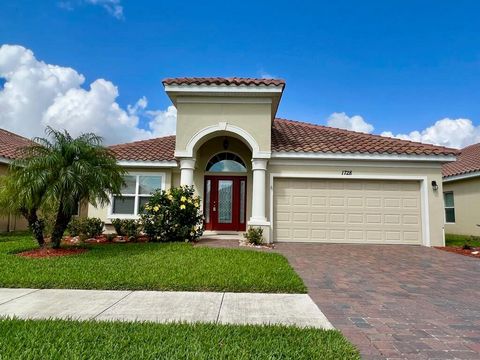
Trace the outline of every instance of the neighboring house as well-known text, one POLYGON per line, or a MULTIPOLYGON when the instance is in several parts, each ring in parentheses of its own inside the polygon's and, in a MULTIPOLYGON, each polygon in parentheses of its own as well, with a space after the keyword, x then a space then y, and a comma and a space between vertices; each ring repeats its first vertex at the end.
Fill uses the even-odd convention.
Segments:
POLYGON ((443 165, 443 183, 445 214, 445 229, 446 233, 466 235, 473 235, 480 236, 480 143, 462 149, 456 161, 443 165))
MULTIPOLYGON (((8 172, 8 168, 11 161, 17 158, 19 149, 31 145, 32 142, 28 139, 0 128, 0 176, 4 175, 8 172)), ((28 226, 24 218, 20 216, 9 215, 7 216, 0 216, 0 232, 20 230, 26 230, 28 226)))
POLYGON ((110 206, 102 208, 89 207, 89 216, 98 216, 108 222, 113 218, 136 218, 155 187, 165 189, 180 185, 194 185, 202 200, 206 229, 215 232, 244 231, 247 226, 262 227, 266 241, 291 242, 314 242, 444 245, 443 228, 444 224, 441 168, 444 163, 455 160, 456 150, 441 147, 276 118, 276 114, 285 85, 284 80, 237 78, 174 78, 163 80, 163 86, 178 111, 176 135, 112 146, 119 162, 129 170, 122 197, 114 197, 110 206))

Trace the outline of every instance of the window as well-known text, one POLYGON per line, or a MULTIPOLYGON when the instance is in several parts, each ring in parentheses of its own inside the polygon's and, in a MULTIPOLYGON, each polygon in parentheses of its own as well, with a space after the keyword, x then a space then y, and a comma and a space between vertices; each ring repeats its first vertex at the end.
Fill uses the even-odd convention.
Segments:
POLYGON ((454 200, 454 196, 453 192, 445 192, 444 195, 445 218, 446 223, 455 223, 455 215, 454 200))
POLYGON ((206 167, 206 171, 211 172, 247 172, 246 166, 241 158, 236 155, 232 153, 227 152, 223 152, 218 154, 211 158, 206 167))
POLYGON ((163 188, 163 175, 136 175, 132 174, 124 176, 124 181, 125 183, 121 191, 122 196, 113 196, 112 203, 111 215, 116 216, 118 215, 127 217, 132 216, 136 216, 141 212, 143 207, 148 201, 154 191, 163 188))

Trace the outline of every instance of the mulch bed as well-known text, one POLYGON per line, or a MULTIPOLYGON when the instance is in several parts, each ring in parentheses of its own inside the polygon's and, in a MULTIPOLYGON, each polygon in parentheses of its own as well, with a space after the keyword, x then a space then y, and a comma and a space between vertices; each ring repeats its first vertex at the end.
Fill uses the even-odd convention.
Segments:
POLYGON ((19 256, 30 258, 41 258, 56 257, 63 256, 76 255, 87 252, 89 249, 79 248, 61 248, 57 249, 47 248, 39 248, 32 250, 26 251, 16 254, 19 256))
POLYGON ((471 257, 478 258, 480 259, 480 249, 478 248, 473 248, 469 250, 467 249, 463 249, 462 247, 458 247, 448 246, 446 247, 434 247, 437 249, 462 255, 471 257), (479 252, 476 254, 472 254, 472 252, 479 252))

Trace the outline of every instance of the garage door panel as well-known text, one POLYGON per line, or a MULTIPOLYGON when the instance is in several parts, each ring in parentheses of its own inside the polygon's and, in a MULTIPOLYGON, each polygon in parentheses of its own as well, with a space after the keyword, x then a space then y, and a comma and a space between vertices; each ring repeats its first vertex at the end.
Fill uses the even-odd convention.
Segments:
POLYGON ((274 184, 274 233, 275 241, 368 243, 394 243, 421 244, 422 239, 421 224, 420 182, 409 181, 357 180, 323 179, 277 179, 274 184))

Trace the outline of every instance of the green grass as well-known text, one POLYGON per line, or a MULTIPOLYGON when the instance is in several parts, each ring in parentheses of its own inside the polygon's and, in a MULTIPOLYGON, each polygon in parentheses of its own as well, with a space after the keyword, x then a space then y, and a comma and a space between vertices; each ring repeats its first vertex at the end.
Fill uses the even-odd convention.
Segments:
POLYGON ((30 235, 23 235, 0 236, 0 287, 67 288, 92 289, 107 289, 197 291, 262 292, 277 293, 305 293, 306 288, 301 279, 293 270, 286 259, 280 254, 248 250, 196 247, 186 243, 142 243, 91 245, 86 245, 89 251, 79 255, 38 259, 19 257, 16 253, 36 247, 30 235))
POLYGON ((171 324, 100 322, 90 321, 84 322, 60 320, 34 320, 0 319, 0 359, 87 359, 91 360, 110 359, 270 359, 360 359, 359 353, 338 331, 330 330, 306 329, 282 326, 253 326, 198 324, 171 324))
POLYGON ((471 246, 476 247, 480 247, 480 237, 475 237, 472 240, 472 236, 468 235, 467 235, 445 234, 445 238, 446 246, 458 246, 460 247, 467 243, 471 246))

